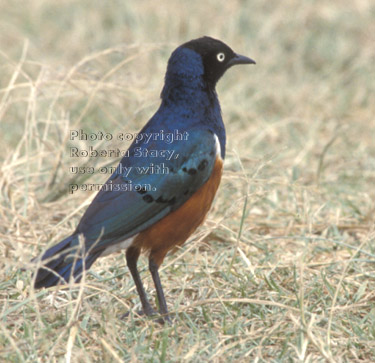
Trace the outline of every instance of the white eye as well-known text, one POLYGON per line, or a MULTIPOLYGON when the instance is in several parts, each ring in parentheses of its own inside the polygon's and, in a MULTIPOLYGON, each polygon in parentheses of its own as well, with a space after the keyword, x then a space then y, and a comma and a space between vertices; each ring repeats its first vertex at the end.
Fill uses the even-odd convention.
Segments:
POLYGON ((225 58, 225 54, 222 52, 221 52, 217 54, 217 59, 219 62, 223 62, 225 58))

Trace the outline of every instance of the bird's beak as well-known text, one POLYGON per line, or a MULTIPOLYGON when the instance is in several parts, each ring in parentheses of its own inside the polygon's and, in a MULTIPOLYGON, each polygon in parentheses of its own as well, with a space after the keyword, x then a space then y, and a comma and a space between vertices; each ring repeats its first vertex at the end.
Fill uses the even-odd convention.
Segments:
POLYGON ((235 55, 227 64, 228 67, 230 67, 234 65, 245 64, 256 64, 256 62, 250 58, 242 55, 236 54, 235 55))

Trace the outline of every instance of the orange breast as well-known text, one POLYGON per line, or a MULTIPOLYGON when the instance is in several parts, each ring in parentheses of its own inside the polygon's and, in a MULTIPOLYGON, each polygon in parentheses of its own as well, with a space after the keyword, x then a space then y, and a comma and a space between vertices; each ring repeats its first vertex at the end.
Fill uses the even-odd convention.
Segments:
POLYGON ((160 265, 168 252, 176 246, 183 244, 187 239, 197 228, 204 220, 210 208, 221 180, 223 164, 222 159, 218 157, 215 163, 213 171, 211 176, 204 185, 199 188, 184 204, 155 224, 139 234, 135 239, 132 245, 142 249, 148 251, 155 262, 160 265))

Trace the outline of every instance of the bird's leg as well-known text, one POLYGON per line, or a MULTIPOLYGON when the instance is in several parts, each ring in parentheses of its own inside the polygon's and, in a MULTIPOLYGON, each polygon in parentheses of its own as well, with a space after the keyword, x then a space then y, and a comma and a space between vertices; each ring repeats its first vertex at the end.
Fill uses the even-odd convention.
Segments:
POLYGON ((155 286, 157 294, 159 304, 159 308, 160 314, 164 317, 162 318, 170 323, 171 323, 165 298, 163 290, 158 272, 159 267, 158 265, 150 255, 149 262, 149 269, 153 279, 155 286))
POLYGON ((140 278, 139 273, 137 269, 137 261, 140 254, 140 250, 135 247, 129 247, 126 252, 126 258, 128 267, 132 275, 138 293, 142 304, 143 312, 145 315, 150 316, 155 315, 156 313, 149 303, 143 284, 140 278))

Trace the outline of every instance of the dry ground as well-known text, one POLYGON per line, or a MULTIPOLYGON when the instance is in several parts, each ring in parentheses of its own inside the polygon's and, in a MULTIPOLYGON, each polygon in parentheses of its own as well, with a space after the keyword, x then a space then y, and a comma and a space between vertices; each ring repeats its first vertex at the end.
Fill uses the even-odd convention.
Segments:
MULTIPOLYGON (((101 1, 33 1, 0 2, 0 107, 1 157, 0 186, 0 360, 13 362, 56 361, 174 361, 209 362, 247 361, 360 362, 373 361, 375 354, 375 215, 375 3, 369 0, 263 1, 101 1), (232 68, 217 85, 228 135, 228 150, 223 181, 212 211, 205 224, 180 251, 166 259, 161 275, 170 309, 176 314, 173 326, 163 326, 133 314, 121 321, 117 316, 140 305, 122 253, 99 260, 87 275, 84 283, 69 289, 33 291, 30 258, 37 255, 48 243, 55 243, 73 231, 93 193, 68 194, 69 182, 104 182, 105 175, 74 177, 68 167, 79 164, 68 155, 69 146, 119 147, 119 143, 69 142, 69 129, 83 129, 88 132, 136 132, 157 109, 167 58, 177 44, 205 34, 224 39, 232 48, 257 60, 257 66, 232 68)), ((79 165, 115 165, 117 160, 80 158, 79 165)), ((155 294, 144 258, 140 266, 149 294, 155 294)))

